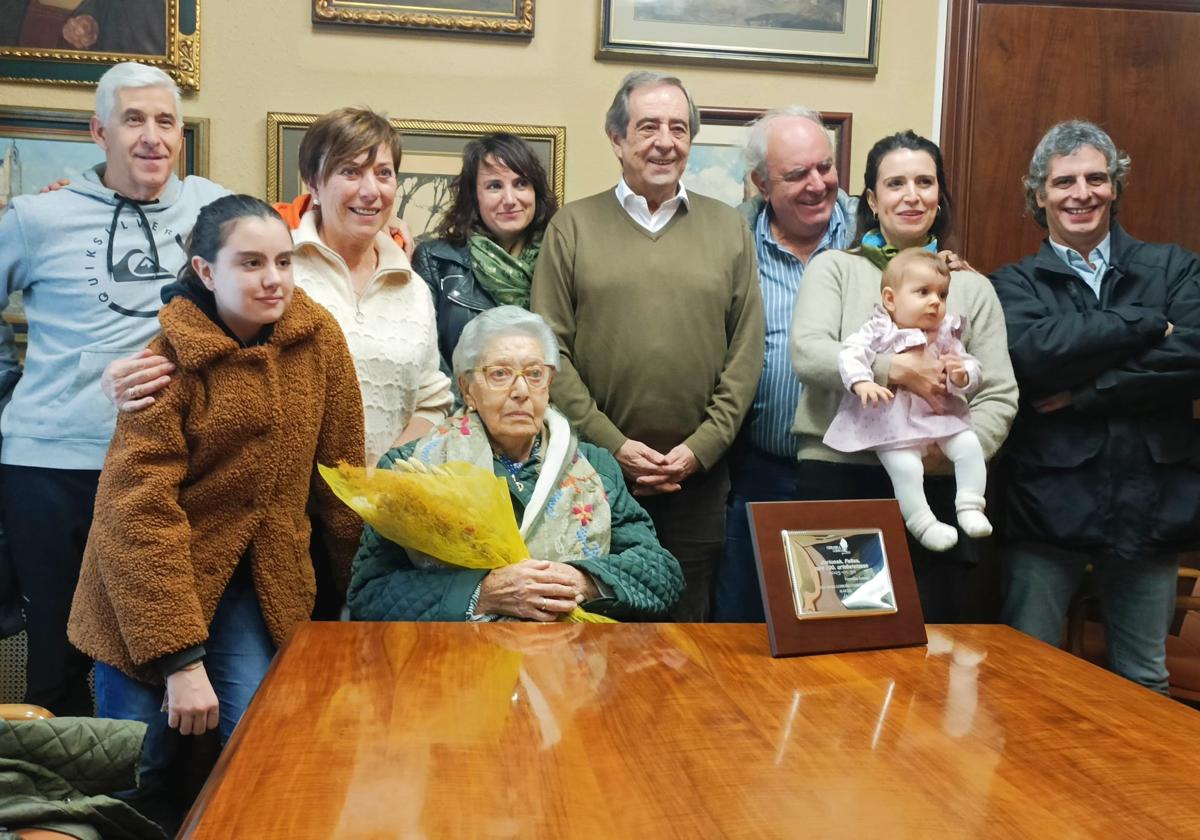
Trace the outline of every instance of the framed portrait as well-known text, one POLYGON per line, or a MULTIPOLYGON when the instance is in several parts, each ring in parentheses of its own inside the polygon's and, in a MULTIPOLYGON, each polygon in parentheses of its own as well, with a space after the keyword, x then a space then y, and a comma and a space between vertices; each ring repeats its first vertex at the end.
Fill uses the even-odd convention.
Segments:
POLYGON ((777 69, 813 70, 874 75, 878 65, 878 39, 881 0, 671 0, 600 0, 600 29, 597 59, 682 63, 728 63, 777 69))
MULTIPOLYGON (((735 207, 757 193, 744 166, 742 152, 749 134, 749 124, 763 115, 766 110, 708 107, 700 107, 701 130, 692 145, 683 179, 686 188, 723 201, 735 207)), ((834 151, 834 158, 843 190, 848 182, 853 114, 841 112, 822 112, 821 117, 834 151)))
POLYGON ((199 0, 0 0, 0 78, 22 81, 92 86, 112 64, 131 59, 163 69, 184 89, 200 89, 199 0))
MULTIPOLYGON (((450 184, 461 168, 461 154, 467 143, 486 134, 504 131, 519 136, 530 145, 545 168, 551 187, 561 205, 565 200, 565 127, 550 126, 391 119, 391 124, 402 133, 403 155, 397 171, 398 188, 393 212, 396 217, 404 219, 418 242, 430 237, 450 204, 450 184)), ((291 201, 307 190, 299 174, 299 146, 307 129, 318 119, 317 115, 273 113, 267 115, 267 198, 268 202, 291 201)))
POLYGON ((756 561, 772 653, 775 657, 922 645, 927 639, 904 527, 896 500, 751 503, 748 507, 756 561))
POLYGON ((430 30, 485 35, 495 35, 532 38, 534 31, 534 0, 389 0, 312 0, 312 20, 316 23, 338 24, 416 30, 430 30))
MULTIPOLYGON (((53 110, 0 106, 0 218, 15 196, 38 194, 44 187, 62 178, 74 178, 104 160, 104 152, 91 140, 89 124, 93 112, 82 110, 53 110)), ((206 176, 208 171, 208 120, 203 118, 184 118, 183 141, 176 172, 181 178, 190 174, 206 176)), ((17 330, 19 344, 23 342, 25 321, 19 294, 13 297, 2 316, 17 330)))

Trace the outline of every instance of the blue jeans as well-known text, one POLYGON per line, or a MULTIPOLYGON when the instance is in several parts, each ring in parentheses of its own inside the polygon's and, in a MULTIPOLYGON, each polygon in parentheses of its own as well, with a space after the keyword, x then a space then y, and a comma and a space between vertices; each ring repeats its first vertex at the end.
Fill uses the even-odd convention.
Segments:
POLYGON ((1105 624, 1108 663, 1113 672, 1162 694, 1167 692, 1166 638, 1175 607, 1179 563, 1172 558, 1150 558, 1138 564, 1103 555, 1074 551, 1041 543, 1018 542, 1004 548, 1006 591, 1002 622, 1052 645, 1060 645, 1066 612, 1089 563, 1093 565, 1093 579, 1105 624))
POLYGON ((750 502, 789 501, 796 499, 796 459, 775 456, 748 445, 738 451, 735 461, 727 510, 724 552, 717 568, 712 620, 718 622, 763 622, 765 617, 746 504, 750 502))
MULTIPOLYGON (((219 731, 221 743, 227 742, 266 673, 275 652, 274 643, 265 625, 250 575, 241 570, 231 581, 217 606, 205 644, 204 667, 219 702, 219 731)), ((157 788, 168 784, 169 771, 179 750, 181 735, 168 727, 166 712, 162 711, 164 688, 135 680, 105 663, 96 662, 95 679, 98 717, 137 720, 149 725, 139 767, 139 788, 152 796, 157 788)))

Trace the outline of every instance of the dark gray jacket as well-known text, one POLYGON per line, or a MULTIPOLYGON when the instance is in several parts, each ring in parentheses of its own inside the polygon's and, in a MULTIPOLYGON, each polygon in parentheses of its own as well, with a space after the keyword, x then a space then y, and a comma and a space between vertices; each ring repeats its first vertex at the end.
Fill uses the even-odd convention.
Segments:
POLYGON ((1200 259, 1179 246, 1142 243, 1113 223, 1110 262, 1099 299, 1057 255, 1046 241, 1037 254, 998 269, 992 277, 1007 323, 1010 354, 1021 392, 1020 408, 1005 449, 1012 473, 1007 490, 1009 536, 1035 539, 1073 548, 1091 548, 1132 561, 1193 546, 1200 540, 1200 423, 1193 418, 1193 401, 1200 396, 1200 259), (1032 403, 1065 390, 1072 395, 1069 407, 1040 414, 1032 403), (1168 322, 1174 325, 1173 335, 1164 337, 1168 322))

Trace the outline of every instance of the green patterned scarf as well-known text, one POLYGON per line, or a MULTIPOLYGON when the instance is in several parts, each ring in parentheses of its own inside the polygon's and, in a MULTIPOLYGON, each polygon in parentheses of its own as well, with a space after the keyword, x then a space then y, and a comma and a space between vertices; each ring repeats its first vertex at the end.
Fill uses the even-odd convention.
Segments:
POLYGON ((516 305, 528 310, 530 301, 530 291, 534 267, 540 250, 541 240, 540 235, 527 243, 519 255, 514 257, 490 237, 474 233, 467 239, 476 278, 485 289, 498 303, 516 305))
MULTIPOLYGON (((885 269, 892 258, 898 254, 900 249, 886 241, 879 229, 874 229, 864 235, 859 246, 859 252, 881 271, 885 269)), ((936 254, 938 250, 938 244, 936 238, 931 237, 922 247, 926 250, 936 254)))

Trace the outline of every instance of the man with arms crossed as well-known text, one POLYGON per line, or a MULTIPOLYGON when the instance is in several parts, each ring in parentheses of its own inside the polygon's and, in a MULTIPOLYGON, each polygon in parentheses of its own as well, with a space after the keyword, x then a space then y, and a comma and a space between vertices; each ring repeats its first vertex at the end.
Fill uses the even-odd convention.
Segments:
MULTIPOLYGON (((130 62, 114 66, 100 79, 90 132, 105 154, 105 162, 54 193, 16 198, 0 222, 0 309, 20 290, 29 324, 29 341, 24 372, 2 417, 3 446, 0 450, 0 499, 26 617, 28 649, 26 702, 47 707, 57 715, 91 715, 92 707, 86 678, 91 662, 68 645, 66 623, 91 520, 98 477, 115 424, 116 407, 101 393, 100 376, 108 363, 142 349, 158 331, 159 290, 174 277, 185 259, 183 244, 201 207, 228 191, 202 178, 178 179, 174 173, 183 138, 178 88, 162 70, 130 62)), ((159 358, 142 355, 113 367, 128 392, 157 381, 168 372, 159 358)), ((0 336, 0 377, 14 375, 18 366, 11 335, 0 336)))
POLYGON ((684 621, 703 621, 708 615, 713 573, 722 549, 729 478, 725 456, 752 401, 763 360, 763 319, 753 243, 750 232, 735 210, 707 197, 688 193, 680 182, 700 118, 680 79, 649 72, 633 72, 624 80, 606 116, 605 129, 623 171, 617 188, 568 204, 551 220, 532 283, 532 309, 545 317, 559 337, 563 360, 551 396, 586 439, 611 450, 653 521, 662 544, 680 560, 687 587, 671 617, 684 621))
POLYGON ((1130 162, 1096 124, 1073 120, 1053 126, 1036 146, 1025 182, 1027 208, 1050 234, 1036 254, 997 270, 992 276, 1007 322, 1010 352, 1021 393, 1020 410, 1005 448, 1013 471, 1007 486, 1009 543, 1005 549, 1006 579, 1005 622, 1048 643, 1059 644, 1067 607, 1089 563, 1105 617, 1109 664, 1115 672, 1155 690, 1166 692, 1165 640, 1174 606, 1179 552, 1200 540, 1200 426, 1193 418, 1193 402, 1200 394, 1200 260, 1180 246, 1142 243, 1115 221, 1130 162))

